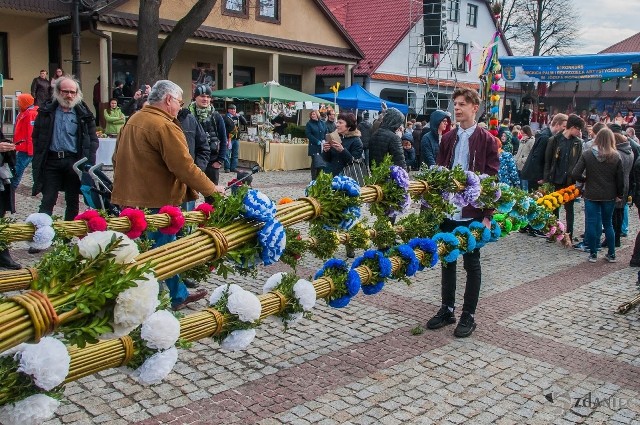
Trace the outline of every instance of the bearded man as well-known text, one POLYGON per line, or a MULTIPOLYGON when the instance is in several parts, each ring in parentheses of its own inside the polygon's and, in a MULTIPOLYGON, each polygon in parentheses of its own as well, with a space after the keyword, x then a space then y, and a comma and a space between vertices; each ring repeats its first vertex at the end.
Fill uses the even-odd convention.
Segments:
POLYGON ((47 103, 40 109, 34 125, 32 136, 34 148, 33 163, 33 196, 42 193, 42 199, 39 212, 51 215, 60 190, 64 192, 66 205, 65 220, 73 220, 79 211, 80 180, 73 168, 73 164, 82 158, 88 158, 88 164, 95 164, 98 143, 94 116, 84 102, 78 81, 70 77, 65 76, 58 79, 54 87, 53 99, 47 103))

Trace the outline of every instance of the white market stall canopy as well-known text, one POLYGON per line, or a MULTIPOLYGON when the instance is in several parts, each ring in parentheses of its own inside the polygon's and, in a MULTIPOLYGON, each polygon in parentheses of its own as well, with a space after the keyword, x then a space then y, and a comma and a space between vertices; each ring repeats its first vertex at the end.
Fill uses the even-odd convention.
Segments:
POLYGON ((640 63, 640 52, 636 53, 595 54, 589 55, 524 57, 510 56, 501 57, 499 61, 502 66, 502 74, 507 82, 546 82, 625 77, 632 75, 633 71, 633 65, 640 63))

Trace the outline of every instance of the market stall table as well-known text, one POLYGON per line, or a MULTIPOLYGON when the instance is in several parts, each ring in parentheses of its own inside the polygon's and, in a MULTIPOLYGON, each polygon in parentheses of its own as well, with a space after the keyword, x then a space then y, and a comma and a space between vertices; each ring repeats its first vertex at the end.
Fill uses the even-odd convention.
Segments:
POLYGON ((101 163, 106 166, 112 166, 112 157, 115 149, 116 143, 116 138, 99 138, 99 146, 96 152, 96 162, 101 163))
POLYGON ((258 143, 241 140, 239 148, 239 158, 243 160, 253 161, 260 165, 265 171, 282 170, 297 170, 310 168, 311 161, 308 155, 308 148, 307 144, 270 143, 269 152, 264 152, 265 148, 258 143))

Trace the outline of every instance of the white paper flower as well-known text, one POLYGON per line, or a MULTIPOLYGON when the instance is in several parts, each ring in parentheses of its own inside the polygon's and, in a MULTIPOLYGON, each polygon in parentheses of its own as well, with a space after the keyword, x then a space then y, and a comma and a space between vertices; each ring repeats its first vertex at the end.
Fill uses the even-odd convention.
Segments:
POLYGON ((146 273, 143 278, 136 280, 137 286, 124 290, 118 295, 114 309, 114 326, 125 327, 138 326, 154 313, 159 304, 158 296, 159 292, 159 283, 152 273, 146 273))
POLYGON ((209 299, 209 305, 215 305, 219 301, 227 287, 229 288, 229 295, 237 291, 241 291, 243 290, 239 285, 235 284, 225 284, 220 286, 219 286, 214 290, 209 299))
POLYGON ((283 272, 279 272, 269 277, 266 281, 263 287, 263 294, 265 294, 271 291, 279 285, 282 281, 284 274, 283 272))
POLYGON ((311 310, 315 305, 317 296, 315 288, 311 282, 303 279, 299 279, 293 286, 294 295, 298 300, 304 310, 307 311, 311 310))
POLYGON ((172 370, 178 359, 178 352, 176 347, 171 347, 170 349, 156 353, 145 361, 134 373, 133 375, 142 385, 148 385, 160 383, 172 370))
POLYGON ((256 335, 255 329, 248 329, 246 330, 237 330, 233 331, 221 342, 220 347, 223 349, 230 351, 238 351, 246 349, 251 343, 254 339, 256 335))
POLYGON ((32 376, 36 385, 40 388, 48 391, 56 387, 62 383, 66 377, 69 371, 70 357, 64 344, 60 341, 51 337, 43 337, 38 344, 24 344, 22 351, 15 355, 19 362, 18 371, 32 376))
POLYGON ((27 245, 31 248, 42 250, 50 247, 55 236, 55 230, 50 226, 46 226, 37 228, 31 241, 27 241, 27 245))
POLYGON ((127 264, 135 262, 135 258, 140 254, 136 243, 123 233, 108 230, 93 232, 88 234, 78 242, 79 253, 84 257, 90 259, 96 258, 99 253, 103 252, 114 236, 118 239, 121 239, 119 246, 112 252, 114 256, 114 261, 119 264, 127 264))
POLYGON ((180 334, 180 323, 172 313, 166 310, 161 310, 155 312, 144 321, 141 330, 141 338, 146 341, 147 347, 155 349, 165 350, 174 346, 178 339, 180 334))
POLYGON ((7 425, 37 425, 53 417, 55 411, 61 403, 57 400, 44 394, 36 394, 28 397, 13 404, 8 404, 0 407, 0 423, 7 425))
POLYGON ((27 217, 25 221, 32 224, 37 228, 41 227, 52 226, 53 222, 52 218, 48 215, 44 213, 32 213, 27 217))
POLYGON ((256 295, 248 291, 243 290, 241 291, 237 291, 231 294, 228 299, 227 306, 228 310, 233 314, 237 314, 240 321, 247 322, 253 322, 259 319, 261 314, 261 304, 256 295))

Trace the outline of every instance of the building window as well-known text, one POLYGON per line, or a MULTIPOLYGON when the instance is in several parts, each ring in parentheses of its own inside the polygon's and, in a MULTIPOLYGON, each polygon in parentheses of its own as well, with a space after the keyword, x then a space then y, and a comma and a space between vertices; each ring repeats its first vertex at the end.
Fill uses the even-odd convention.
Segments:
POLYGON ((280 0, 256 0, 256 20, 278 23, 280 22, 280 0))
POLYGON ((448 12, 448 20, 451 21, 458 22, 459 18, 460 0, 448 0, 447 10, 448 12))
POLYGON ((248 17, 248 9, 247 0, 224 0, 221 2, 222 6, 222 14, 227 15, 241 17, 248 17))
POLYGON ((251 67, 239 66, 234 66, 233 71, 233 87, 240 87, 253 84, 255 83, 255 68, 251 67))
POLYGON ((8 59, 8 34, 5 32, 0 32, 0 72, 4 78, 10 78, 9 72, 8 59))
POLYGON ((291 74, 279 73, 279 84, 298 91, 302 91, 302 80, 301 75, 291 74))
POLYGON ((469 4, 467 10, 467 25, 473 27, 477 27, 478 10, 478 6, 476 5, 469 4))
POLYGON ((467 44, 455 42, 453 48, 454 57, 453 55, 454 62, 452 65, 453 70, 467 72, 467 44))

